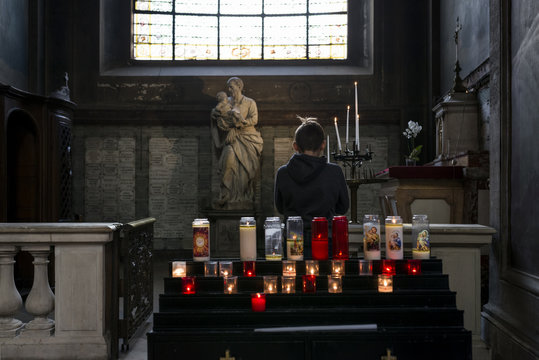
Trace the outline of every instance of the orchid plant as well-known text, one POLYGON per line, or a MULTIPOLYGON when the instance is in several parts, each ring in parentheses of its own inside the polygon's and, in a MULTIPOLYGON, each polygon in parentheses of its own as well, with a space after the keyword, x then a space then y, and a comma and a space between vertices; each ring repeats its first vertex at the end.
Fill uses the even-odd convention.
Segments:
POLYGON ((409 154, 406 158, 418 161, 419 159, 419 155, 422 149, 422 145, 415 146, 415 139, 422 129, 422 125, 421 127, 418 123, 419 122, 409 121, 408 126, 402 134, 407 138, 408 142, 408 146, 409 154))

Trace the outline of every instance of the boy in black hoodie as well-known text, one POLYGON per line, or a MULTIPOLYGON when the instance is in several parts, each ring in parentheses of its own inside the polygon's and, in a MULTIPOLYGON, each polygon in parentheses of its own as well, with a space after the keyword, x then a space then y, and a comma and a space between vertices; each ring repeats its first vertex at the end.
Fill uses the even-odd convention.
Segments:
POLYGON ((324 130, 315 118, 301 118, 302 124, 296 129, 293 147, 296 152, 291 158, 287 164, 280 167, 277 172, 275 182, 274 197, 276 208, 286 219, 290 216, 301 216, 304 224, 304 259, 311 259, 311 222, 314 217, 326 217, 330 225, 333 217, 338 214, 345 214, 349 207, 349 198, 347 186, 342 170, 336 164, 328 163, 326 157, 322 156, 326 145, 324 130))

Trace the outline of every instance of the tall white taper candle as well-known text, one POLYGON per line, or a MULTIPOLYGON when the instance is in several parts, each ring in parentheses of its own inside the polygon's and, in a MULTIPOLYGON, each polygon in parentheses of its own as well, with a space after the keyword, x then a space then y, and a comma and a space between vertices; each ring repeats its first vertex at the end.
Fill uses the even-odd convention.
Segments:
POLYGON ((340 137, 339 130, 338 131, 337 117, 334 118, 334 123, 335 127, 337 140, 338 146, 338 150, 341 151, 342 151, 342 149, 340 137))

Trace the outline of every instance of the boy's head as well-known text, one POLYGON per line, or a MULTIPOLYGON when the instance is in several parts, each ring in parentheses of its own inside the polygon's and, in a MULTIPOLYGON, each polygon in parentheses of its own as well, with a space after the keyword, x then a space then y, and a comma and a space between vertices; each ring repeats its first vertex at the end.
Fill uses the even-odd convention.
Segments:
POLYGON ((321 125, 318 123, 316 118, 304 118, 297 116, 303 123, 295 130, 295 137, 294 141, 298 148, 299 152, 316 152, 321 151, 325 138, 324 131, 321 125))

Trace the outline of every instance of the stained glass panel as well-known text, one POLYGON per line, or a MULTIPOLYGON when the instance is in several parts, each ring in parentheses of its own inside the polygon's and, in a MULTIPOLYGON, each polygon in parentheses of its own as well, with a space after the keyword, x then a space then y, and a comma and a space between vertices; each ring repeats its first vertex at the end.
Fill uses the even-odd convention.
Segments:
POLYGON ((298 0, 294 1, 286 0, 264 0, 264 14, 297 14, 306 13, 307 7, 307 0, 298 0))
POLYGON ((309 13, 322 13, 347 12, 348 0, 309 0, 309 13))
POLYGON ((346 45, 347 41, 347 15, 343 14, 344 15, 323 15, 311 16, 309 19, 309 44, 333 44, 346 45))
POLYGON ((141 11, 153 11, 168 12, 172 11, 172 0, 144 0, 146 1, 137 0, 135 3, 135 9, 141 11))
POLYGON ((227 60, 261 59, 262 31, 261 25, 262 21, 260 17, 226 17, 222 16, 220 20, 220 59, 227 60))
POLYGON ((262 14, 262 0, 220 0, 220 13, 223 14, 246 15, 247 14, 262 14))
POLYGON ((196 14, 217 14, 218 6, 218 0, 199 0, 195 1, 181 0, 176 0, 175 5, 175 10, 177 13, 196 14))
POLYGON ((175 60, 214 60, 218 59, 218 53, 217 49, 218 41, 218 18, 215 16, 176 16, 175 35, 175 60))
POLYGON ((135 14, 134 19, 134 46, 135 58, 140 59, 152 59, 167 60, 172 59, 172 16, 168 15, 146 14, 135 14))
POLYGON ((264 24, 264 43, 274 45, 305 44, 306 40, 306 16, 284 16, 282 17, 266 17, 264 24))
POLYGON ((134 58, 144 60, 237 60, 243 59, 258 60, 346 59, 348 43, 348 25, 347 0, 194 0, 135 0, 135 10, 133 18, 133 38, 134 58))

